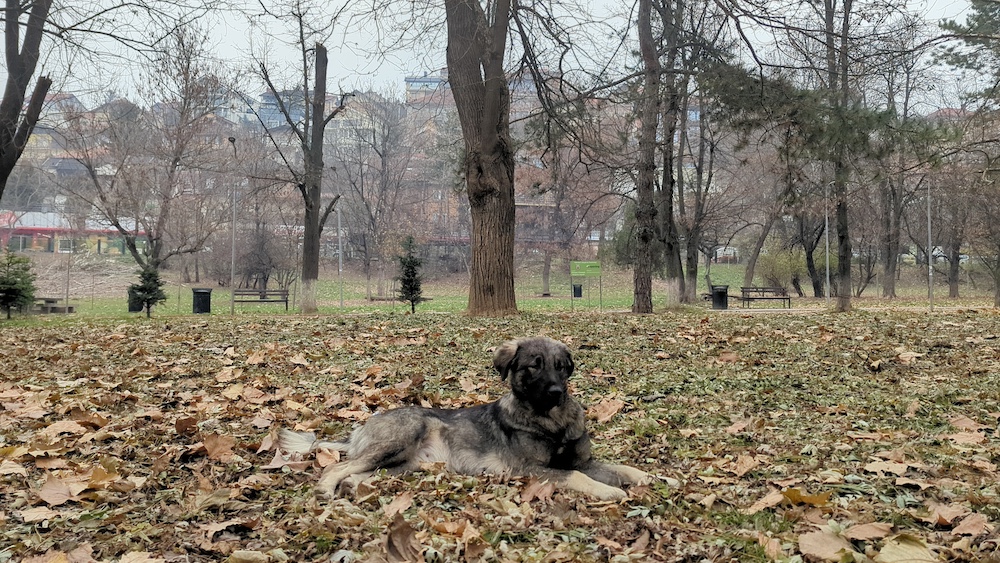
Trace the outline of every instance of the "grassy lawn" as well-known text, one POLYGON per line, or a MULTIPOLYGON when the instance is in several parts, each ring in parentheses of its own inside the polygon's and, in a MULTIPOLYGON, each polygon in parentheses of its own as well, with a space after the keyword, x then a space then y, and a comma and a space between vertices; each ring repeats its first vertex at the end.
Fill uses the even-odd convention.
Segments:
MULTIPOLYGON (((805 311, 752 313, 689 307, 642 317, 582 306, 569 311, 568 298, 524 299, 520 317, 484 320, 446 312, 462 309, 461 301, 435 297, 411 316, 399 305, 367 305, 348 314, 283 315, 260 306, 231 319, 218 290, 211 315, 167 314, 172 302, 152 320, 123 314, 32 317, 0 325, 0 539, 0 561, 292 561, 404 560, 421 555, 426 561, 767 561, 771 560, 994 561, 998 546, 1000 441, 996 433, 1000 409, 1000 314, 990 308, 951 308, 935 311, 876 307, 842 315, 826 313, 820 302, 805 311), (661 477, 653 486, 632 488, 626 502, 598 502, 525 479, 454 475, 433 467, 405 476, 380 476, 361 488, 358 497, 318 503, 311 490, 324 458, 290 465, 275 459, 271 440, 278 427, 299 427, 338 438, 373 411, 407 404, 458 407, 495 399, 505 390, 490 366, 492 347, 509 337, 546 334, 568 343, 578 362, 573 391, 589 409, 597 456, 634 465, 661 477)), ((606 310, 624 302, 621 287, 608 282, 606 310)))

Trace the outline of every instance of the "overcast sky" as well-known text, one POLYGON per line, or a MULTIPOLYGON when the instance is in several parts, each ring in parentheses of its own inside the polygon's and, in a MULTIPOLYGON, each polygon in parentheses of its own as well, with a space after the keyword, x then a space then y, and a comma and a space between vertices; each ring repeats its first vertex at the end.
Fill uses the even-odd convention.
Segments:
MULTIPOLYGON (((329 53, 328 89, 347 91, 370 88, 403 91, 403 77, 433 72, 444 66, 444 37, 433 37, 429 43, 419 48, 388 53, 383 56, 373 55, 375 34, 390 35, 394 29, 377 29, 366 18, 355 18, 347 22, 342 22, 326 42, 329 53)), ((281 38, 291 36, 276 24, 267 26, 273 39, 267 40, 261 30, 251 30, 245 17, 237 13, 211 15, 206 22, 212 32, 213 50, 221 60, 234 68, 250 69, 253 65, 251 53, 260 54, 267 47, 275 67, 293 71, 298 56, 294 50, 280 44, 281 38)), ((128 96, 131 77, 120 72, 127 60, 106 64, 100 69, 93 69, 88 61, 77 59, 66 62, 63 57, 53 56, 42 62, 57 82, 52 89, 81 93, 88 103, 98 96, 94 92, 112 90, 128 96), (67 74, 58 69, 71 67, 72 81, 60 82, 59 77, 67 74)), ((926 0, 909 4, 910 9, 923 13, 933 23, 947 18, 963 21, 967 0, 926 0)), ((624 4, 598 0, 594 4, 600 9, 625 11, 624 4)), ((389 25, 405 26, 408 22, 397 22, 389 25)), ((247 0, 248 6, 257 4, 247 0)), ((594 53, 595 58, 605 54, 594 53)))

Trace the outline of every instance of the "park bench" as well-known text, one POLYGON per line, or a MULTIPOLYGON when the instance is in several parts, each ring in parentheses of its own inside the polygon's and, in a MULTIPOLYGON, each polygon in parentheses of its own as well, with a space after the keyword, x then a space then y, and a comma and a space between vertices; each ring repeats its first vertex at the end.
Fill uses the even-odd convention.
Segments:
POLYGON ((742 303, 744 307, 750 307, 753 302, 758 300, 771 301, 781 301, 783 307, 790 308, 790 297, 784 287, 741 287, 741 293, 742 303))
POLYGON ((34 311, 39 314, 62 313, 75 313, 75 307, 67 304, 61 305, 59 304, 65 300, 63 298, 51 297, 36 297, 34 311))
POLYGON ((284 303, 286 311, 288 310, 289 289, 233 289, 233 298, 234 302, 243 303, 284 303))

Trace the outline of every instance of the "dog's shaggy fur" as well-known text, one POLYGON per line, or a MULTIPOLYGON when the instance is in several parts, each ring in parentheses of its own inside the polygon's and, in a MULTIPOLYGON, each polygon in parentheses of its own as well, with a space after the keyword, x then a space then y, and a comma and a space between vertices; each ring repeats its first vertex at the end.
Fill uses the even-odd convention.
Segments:
POLYGON ((574 364, 569 350, 564 344, 548 338, 527 338, 503 343, 495 353, 494 364, 502 378, 509 381, 511 392, 494 402, 469 408, 445 409, 410 407, 395 409, 375 415, 343 442, 316 441, 314 434, 280 430, 278 447, 283 451, 305 453, 323 448, 345 451, 348 458, 327 468, 319 481, 317 494, 333 496, 341 485, 352 487, 376 470, 399 472, 417 469, 424 462, 441 462, 451 471, 462 474, 531 475, 599 499, 621 499, 626 497, 623 486, 650 482, 651 475, 632 467, 602 463, 593 459, 582 406, 567 393, 567 381, 574 371, 574 364))

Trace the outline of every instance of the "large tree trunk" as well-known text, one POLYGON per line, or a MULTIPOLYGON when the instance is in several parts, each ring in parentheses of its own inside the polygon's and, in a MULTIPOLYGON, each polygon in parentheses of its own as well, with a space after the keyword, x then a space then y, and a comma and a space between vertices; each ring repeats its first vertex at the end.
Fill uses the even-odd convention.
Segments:
POLYGON ((304 178, 304 186, 300 186, 304 199, 302 270, 301 313, 314 314, 318 311, 316 285, 319 275, 320 241, 323 217, 321 198, 321 190, 323 174, 323 139, 327 117, 325 111, 327 67, 327 51, 323 45, 316 44, 315 77, 311 102, 311 123, 309 144, 305 153, 304 178))
POLYGON ((40 54, 40 45, 43 35, 43 29, 51 7, 52 0, 37 0, 29 4, 30 10, 27 20, 22 27, 20 19, 23 4, 17 0, 6 0, 3 14, 6 70, 6 81, 2 100, 0 104, 0 201, 3 195, 7 181, 22 153, 38 119, 52 81, 47 77, 40 77, 36 83, 26 109, 24 103, 28 86, 36 69, 40 54), (22 42, 21 31, 23 27, 24 33, 22 42))
POLYGON ((634 296, 632 312, 648 314, 653 312, 652 297, 652 243, 655 238, 655 222, 657 211, 654 199, 656 135, 658 126, 660 99, 659 94, 661 67, 656 50, 651 24, 652 0, 640 0, 638 10, 638 36, 644 68, 644 83, 640 109, 639 157, 637 165, 638 175, 636 185, 636 252, 633 266, 634 274, 633 286, 634 296))
POLYGON ((514 238, 515 216, 514 187, 514 156, 509 127, 509 91, 503 63, 511 7, 509 0, 500 0, 491 8, 492 23, 477 0, 445 0, 448 39, 447 56, 449 79, 462 129, 466 152, 464 167, 472 224, 469 301, 468 313, 472 315, 504 315, 517 313, 514 285, 514 238))

